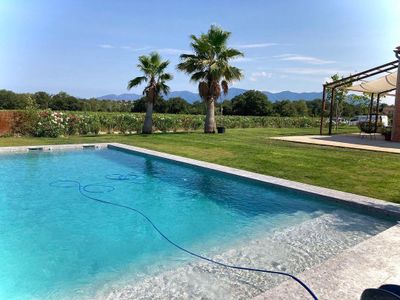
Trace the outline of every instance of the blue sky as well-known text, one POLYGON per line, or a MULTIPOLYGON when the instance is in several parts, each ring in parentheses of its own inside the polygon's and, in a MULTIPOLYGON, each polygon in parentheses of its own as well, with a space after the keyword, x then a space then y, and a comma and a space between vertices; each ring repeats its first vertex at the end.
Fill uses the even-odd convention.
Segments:
MULTIPOLYGON (((196 85, 189 82, 187 76, 174 70, 181 52, 189 52, 189 35, 207 31, 211 24, 217 24, 232 32, 230 44, 246 53, 244 58, 233 63, 244 70, 245 77, 242 81, 235 83, 235 87, 273 91, 320 91, 322 82, 335 72, 346 74, 375 66, 395 59, 392 49, 400 44, 400 0, 376 0, 297 1, 293 0, 269 1, 210 0, 196 1, 189 0, 183 1, 114 1, 0 0, 0 88, 10 89, 19 92, 31 92, 42 90, 54 93, 62 90, 76 96, 85 97, 99 96, 110 93, 125 93, 128 80, 140 74, 135 69, 138 56, 157 49, 164 58, 171 60, 170 70, 176 76, 170 84, 172 90, 187 90, 196 91, 196 85)), ((135 89, 134 93, 140 93, 140 89, 135 89)))

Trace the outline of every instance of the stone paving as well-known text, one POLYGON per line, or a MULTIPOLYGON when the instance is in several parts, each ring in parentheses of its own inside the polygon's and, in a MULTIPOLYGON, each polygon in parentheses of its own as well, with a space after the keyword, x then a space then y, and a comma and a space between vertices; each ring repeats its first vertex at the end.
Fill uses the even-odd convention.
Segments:
POLYGON ((365 150, 400 154, 400 143, 398 142, 385 141, 382 135, 376 135, 368 136, 370 135, 350 134, 344 135, 334 135, 330 136, 320 135, 289 136, 281 137, 272 137, 271 139, 281 140, 291 142, 319 145, 323 146, 327 146, 365 150))

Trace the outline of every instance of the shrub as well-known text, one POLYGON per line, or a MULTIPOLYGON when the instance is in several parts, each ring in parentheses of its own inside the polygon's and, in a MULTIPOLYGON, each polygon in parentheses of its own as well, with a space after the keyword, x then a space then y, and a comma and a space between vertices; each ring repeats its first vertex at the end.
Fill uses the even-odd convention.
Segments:
MULTIPOLYGON (((56 112, 49 110, 38 111, 33 109, 18 112, 14 125, 14 133, 25 135, 56 137, 62 135, 71 135, 78 134, 82 135, 91 134, 99 134, 100 131, 110 133, 118 132, 123 133, 140 133, 144 122, 144 113, 120 113, 86 112, 56 112)), ((298 117, 246 116, 216 116, 216 120, 217 126, 223 126, 227 128, 252 128, 256 127, 273 128, 292 128, 319 127, 319 118, 298 117)), ((177 131, 181 130, 188 131, 198 130, 204 126, 204 115, 162 114, 153 114, 153 122, 155 129, 164 132, 177 131)))
POLYGON ((175 126, 175 124, 179 122, 178 120, 180 120, 178 118, 174 118, 170 116, 166 115, 154 115, 153 118, 153 124, 156 129, 156 130, 160 130, 162 132, 167 132, 173 130, 175 126))
POLYGON ((358 127, 362 132, 370 134, 373 133, 377 133, 382 127, 382 125, 379 121, 378 124, 375 124, 375 122, 364 121, 366 122, 360 122, 358 123, 358 127))
POLYGON ((38 114, 37 122, 33 131, 33 135, 40 137, 58 137, 66 132, 66 127, 67 123, 66 116, 61 112, 53 112, 50 110, 45 110, 43 111, 39 111, 38 114))

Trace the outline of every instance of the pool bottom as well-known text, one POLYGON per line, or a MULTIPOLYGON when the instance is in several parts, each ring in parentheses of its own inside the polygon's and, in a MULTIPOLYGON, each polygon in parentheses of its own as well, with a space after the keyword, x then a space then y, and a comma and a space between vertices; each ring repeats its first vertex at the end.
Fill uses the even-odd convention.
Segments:
MULTIPOLYGON (((270 233, 266 235, 261 232, 251 239, 244 237, 236 241, 235 246, 225 249, 221 254, 216 254, 214 248, 209 251, 213 259, 236 265, 256 267, 298 274, 319 264, 330 258, 386 229, 384 225, 377 225, 365 216, 338 209, 334 214, 324 214, 295 226, 270 233)), ((234 270, 195 260, 186 264, 175 263, 175 267, 165 265, 153 266, 149 274, 134 275, 126 274, 118 280, 99 286, 92 286, 61 298, 70 299, 186 299, 248 299, 261 294, 277 285, 287 278, 281 276, 234 270)))

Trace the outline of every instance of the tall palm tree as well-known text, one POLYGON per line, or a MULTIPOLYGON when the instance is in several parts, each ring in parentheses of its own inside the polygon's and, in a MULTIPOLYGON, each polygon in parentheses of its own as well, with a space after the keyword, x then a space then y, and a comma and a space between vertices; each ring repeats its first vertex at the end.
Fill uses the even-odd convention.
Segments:
POLYGON ((148 55, 139 56, 139 60, 138 69, 145 75, 134 78, 128 82, 128 90, 138 86, 146 81, 147 84, 143 92, 146 97, 146 113, 142 132, 148 134, 152 133, 153 123, 152 117, 154 104, 161 93, 168 94, 171 88, 165 83, 173 78, 171 74, 166 72, 166 69, 169 64, 169 60, 163 61, 160 55, 156 52, 153 52, 148 55))
POLYGON ((205 102, 207 107, 207 111, 204 129, 204 133, 214 133, 216 128, 215 119, 215 103, 220 96, 222 90, 225 95, 228 93, 228 84, 235 80, 240 80, 243 76, 242 71, 235 67, 229 65, 229 60, 242 56, 243 53, 227 46, 227 42, 231 34, 217 26, 212 25, 208 32, 199 36, 191 35, 191 44, 194 54, 182 54, 180 57, 182 62, 178 64, 178 69, 190 75, 192 81, 199 82, 198 88, 200 96, 205 102))

